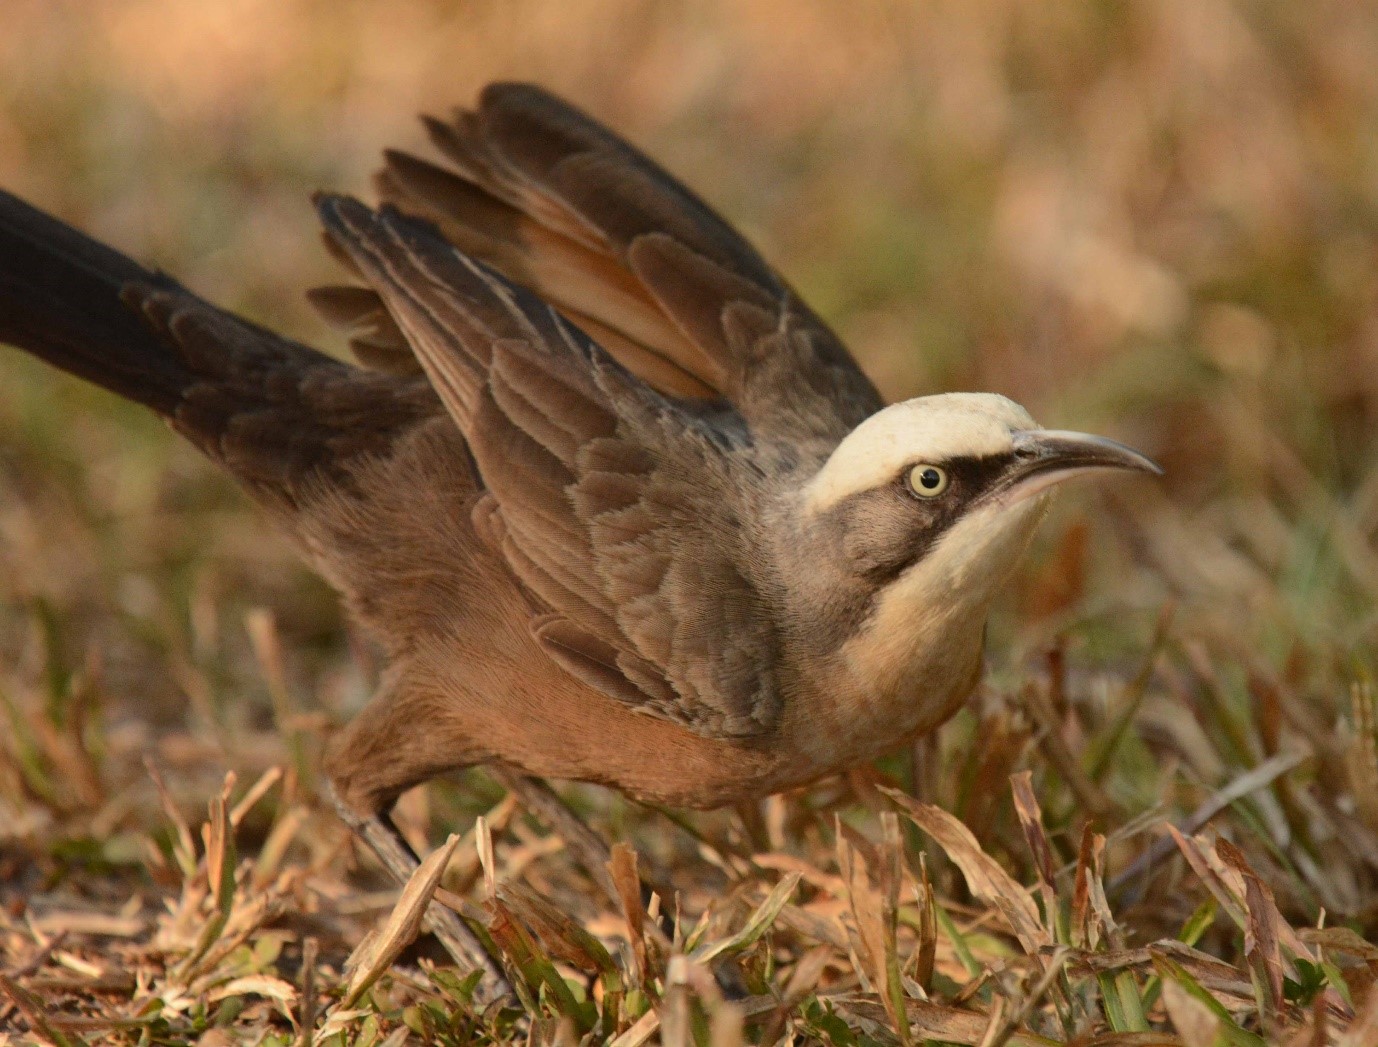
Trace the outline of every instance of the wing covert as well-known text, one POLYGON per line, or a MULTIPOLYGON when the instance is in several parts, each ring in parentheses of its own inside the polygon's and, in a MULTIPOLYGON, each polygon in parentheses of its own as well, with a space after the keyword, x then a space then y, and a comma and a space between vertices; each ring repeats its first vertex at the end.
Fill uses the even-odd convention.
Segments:
POLYGON ((779 696, 771 670, 772 618, 756 585, 744 574, 739 518, 753 494, 747 444, 731 445, 693 409, 650 388, 541 299, 441 240, 433 231, 395 213, 372 211, 351 199, 322 198, 320 208, 327 230, 381 297, 467 441, 493 506, 484 506, 482 528, 534 600, 533 632, 549 655, 571 674, 639 710, 672 719, 706 735, 746 737, 768 731, 779 713, 779 696))

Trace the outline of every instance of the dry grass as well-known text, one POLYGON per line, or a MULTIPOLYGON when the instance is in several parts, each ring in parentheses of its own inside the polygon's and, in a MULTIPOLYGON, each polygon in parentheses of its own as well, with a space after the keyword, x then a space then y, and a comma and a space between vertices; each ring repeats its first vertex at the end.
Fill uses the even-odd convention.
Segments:
POLYGON ((522 1013, 477 1013, 444 955, 408 938, 426 882, 399 896, 316 798, 321 738, 365 698, 377 668, 332 601, 225 481, 141 412, 8 353, 0 365, 0 1041, 71 1043, 687 1042, 1345 1044, 1378 1043, 1378 734, 1372 681, 1378 625, 1378 192, 1372 144, 1378 117, 1378 16, 1369 4, 1140 0, 1120 5, 791 0, 674 5, 646 0, 440 4, 418 0, 6 0, 0 69, 0 182, 174 272, 211 297, 330 348, 299 290, 332 276, 305 201, 311 187, 359 189, 383 144, 418 145, 410 113, 464 100, 494 76, 542 79, 643 141, 751 232, 840 329, 892 397, 957 386, 1010 392, 1050 424, 1113 432, 1156 454, 1170 470, 1165 485, 1082 489, 1067 496, 992 627, 991 668, 980 697, 933 741, 862 772, 745 810, 684 817, 574 786, 565 795, 620 851, 614 878, 629 898, 638 878, 657 885, 676 932, 662 942, 638 906, 616 904, 479 771, 408 794, 400 817, 416 839, 461 832, 435 895, 485 924, 522 994, 522 1013))

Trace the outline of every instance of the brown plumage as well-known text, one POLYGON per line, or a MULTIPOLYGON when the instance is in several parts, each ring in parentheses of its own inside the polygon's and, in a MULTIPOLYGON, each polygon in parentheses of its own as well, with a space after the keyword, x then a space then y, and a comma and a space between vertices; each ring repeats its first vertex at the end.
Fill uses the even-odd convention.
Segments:
POLYGON ((377 820, 403 789, 449 769, 489 762, 535 775, 603 782, 645 799, 700 808, 763 795, 864 760, 944 721, 975 686, 987 607, 1025 544, 1051 480, 1092 467, 1152 468, 1140 455, 1105 440, 1040 430, 1017 404, 989 395, 929 397, 886 408, 839 340, 742 238, 677 181, 591 119, 534 86, 491 85, 474 111, 425 124, 442 162, 391 152, 377 181, 381 210, 335 195, 317 200, 328 247, 362 282, 311 293, 321 313, 349 330, 358 368, 244 322, 12 197, 0 195, 0 338, 150 407, 231 474, 282 523, 385 649, 388 667, 375 699, 331 744, 327 768, 346 814, 382 850, 377 820))

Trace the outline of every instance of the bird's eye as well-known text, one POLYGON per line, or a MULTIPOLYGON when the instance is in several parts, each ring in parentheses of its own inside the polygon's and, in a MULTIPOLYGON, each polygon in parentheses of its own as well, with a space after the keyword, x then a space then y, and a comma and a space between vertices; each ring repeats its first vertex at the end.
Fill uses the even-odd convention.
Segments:
POLYGON ((907 481, 910 490, 916 495, 922 498, 931 498, 942 494, 947 488, 949 484, 948 474, 941 468, 933 465, 921 463, 912 467, 908 472, 907 481))

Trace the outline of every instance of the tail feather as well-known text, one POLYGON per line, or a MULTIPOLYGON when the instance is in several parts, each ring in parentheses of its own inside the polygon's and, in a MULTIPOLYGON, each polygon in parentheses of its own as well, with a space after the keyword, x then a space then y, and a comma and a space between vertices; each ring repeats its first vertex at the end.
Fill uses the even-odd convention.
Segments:
POLYGON ((439 402, 422 375, 397 376, 359 369, 217 308, 178 284, 0 190, 0 338, 60 368, 158 412, 199 449, 229 470, 245 487, 279 506, 294 500, 306 482, 347 480, 357 458, 389 456, 401 434, 441 413, 439 402))
POLYGON ((62 369, 166 415, 173 411, 192 376, 174 346, 158 335, 140 313, 128 291, 135 289, 180 289, 174 280, 149 269, 0 189, 0 342, 15 345, 62 369))

